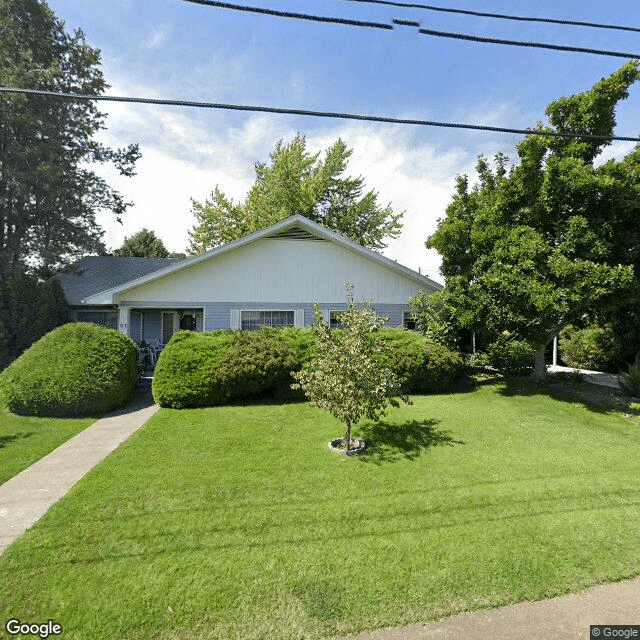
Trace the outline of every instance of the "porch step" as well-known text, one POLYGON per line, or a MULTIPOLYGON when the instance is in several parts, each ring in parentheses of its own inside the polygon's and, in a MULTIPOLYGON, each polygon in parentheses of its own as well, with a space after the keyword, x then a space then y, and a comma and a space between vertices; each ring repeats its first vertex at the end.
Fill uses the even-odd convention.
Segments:
POLYGON ((151 391, 153 376, 153 370, 147 370, 140 377, 137 382, 135 391, 138 393, 150 393, 151 391))

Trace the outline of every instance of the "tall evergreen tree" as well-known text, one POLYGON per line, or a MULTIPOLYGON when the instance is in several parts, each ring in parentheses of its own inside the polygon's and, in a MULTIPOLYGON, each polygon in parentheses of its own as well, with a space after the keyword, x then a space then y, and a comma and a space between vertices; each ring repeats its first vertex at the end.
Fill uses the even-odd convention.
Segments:
POLYGON ((60 283, 55 278, 42 282, 22 271, 16 270, 0 281, 0 369, 4 368, 34 342, 54 328, 69 321, 70 317, 68 305, 60 283))
MULTIPOLYGON (((92 163, 112 162, 122 175, 131 176, 139 154, 137 144, 116 151, 94 140, 96 134, 105 127, 105 117, 90 100, 67 101, 51 97, 4 92, 0 97, 0 272, 7 273, 26 265, 45 276, 80 253, 104 251, 101 239, 103 234, 95 219, 97 210, 110 210, 119 218, 129 204, 88 166, 92 163)), ((0 0, 0 85, 13 87, 95 95, 103 93, 107 86, 100 67, 100 52, 86 44, 82 30, 69 35, 44 0, 0 0)))
POLYGON ((192 211, 197 221, 190 233, 190 253, 197 254, 221 244, 235 240, 295 214, 299 214, 330 228, 369 248, 380 249, 386 247, 385 238, 396 238, 400 234, 402 213, 395 214, 390 205, 381 208, 377 201, 377 193, 372 190, 365 192, 364 178, 343 177, 351 151, 340 138, 325 152, 324 158, 307 151, 305 137, 299 134, 287 145, 280 140, 271 154, 269 163, 259 162, 255 164, 256 180, 243 203, 234 203, 216 186, 210 197, 203 202, 192 201, 192 211))

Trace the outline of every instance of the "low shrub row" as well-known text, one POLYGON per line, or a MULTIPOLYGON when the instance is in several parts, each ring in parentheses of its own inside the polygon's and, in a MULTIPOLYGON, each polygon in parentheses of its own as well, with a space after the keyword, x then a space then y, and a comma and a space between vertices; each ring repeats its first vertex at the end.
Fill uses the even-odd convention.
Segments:
POLYGON ((390 368, 399 379, 406 393, 445 391, 465 374, 466 368, 465 362, 459 353, 449 350, 446 346, 431 341, 420 333, 398 329, 385 329, 378 335, 387 345, 387 353, 381 357, 381 361, 390 368))
MULTIPOLYGON (((315 357, 315 335, 311 329, 263 329, 256 332, 219 331, 208 333, 178 332, 163 350, 156 366, 152 388, 155 401, 162 406, 177 408, 214 406, 257 397, 271 396, 288 392, 291 382, 290 372, 312 365, 315 357)), ((386 329, 375 334, 388 345, 387 353, 380 357, 381 364, 388 366, 401 380, 405 392, 442 391, 464 374, 465 366, 460 355, 430 341, 420 334, 400 329, 386 329)))
POLYGON ((86 323, 70 323, 57 328, 45 335, 28 349, 5 370, 0 377, 0 383, 3 399, 10 411, 20 415, 55 416, 97 415, 124 404, 135 387, 136 377, 136 351, 132 341, 118 331, 86 323))

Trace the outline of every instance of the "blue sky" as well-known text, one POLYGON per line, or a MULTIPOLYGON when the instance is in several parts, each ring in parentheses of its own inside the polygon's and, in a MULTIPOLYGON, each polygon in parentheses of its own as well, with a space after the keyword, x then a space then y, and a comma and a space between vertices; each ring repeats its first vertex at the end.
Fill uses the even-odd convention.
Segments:
MULTIPOLYGON (((414 27, 400 27, 385 31, 313 23, 207 7, 178 0, 48 0, 51 7, 68 29, 83 28, 89 44, 102 50, 103 71, 113 94, 334 111, 524 128, 544 119, 544 107, 556 98, 583 91, 624 64, 625 59, 447 40, 418 34, 414 27)), ((240 201, 254 182, 253 163, 266 160, 278 139, 290 140, 297 132, 307 135, 309 150, 322 151, 340 136, 354 149, 347 173, 364 176, 367 187, 378 190, 380 202, 405 211, 403 232, 383 253, 438 280, 439 256, 423 246, 452 197, 456 174, 471 173, 479 153, 490 157, 500 150, 514 158, 517 135, 272 115, 167 107, 102 103, 109 116, 104 141, 115 147, 138 141, 143 155, 135 178, 121 181, 107 170, 103 173, 133 202, 121 226, 108 216, 100 216, 107 246, 116 249, 127 236, 145 226, 154 230, 170 250, 184 251, 193 222, 189 197, 202 201, 217 184, 228 195, 240 201)), ((424 28, 478 35, 640 53, 640 34, 577 27, 522 23, 337 0, 247 0, 238 4, 388 23, 397 18, 419 21, 424 28)), ((534 3, 493 0, 442 0, 438 5, 483 11, 640 26, 640 6, 636 0, 538 0, 534 3)), ((640 135, 640 88, 636 86, 618 111, 618 135, 640 135)), ((621 157, 632 148, 631 143, 617 143, 608 148, 606 157, 621 157)))

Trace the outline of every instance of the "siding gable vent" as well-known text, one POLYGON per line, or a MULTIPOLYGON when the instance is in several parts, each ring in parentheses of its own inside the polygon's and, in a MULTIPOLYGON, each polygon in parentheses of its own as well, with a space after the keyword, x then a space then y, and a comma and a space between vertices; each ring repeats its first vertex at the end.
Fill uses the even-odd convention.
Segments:
POLYGON ((276 239, 299 240, 326 241, 324 238, 319 237, 300 227, 293 227, 277 232, 271 235, 266 236, 267 238, 276 239))

